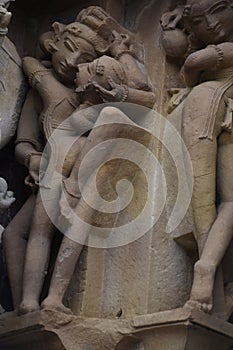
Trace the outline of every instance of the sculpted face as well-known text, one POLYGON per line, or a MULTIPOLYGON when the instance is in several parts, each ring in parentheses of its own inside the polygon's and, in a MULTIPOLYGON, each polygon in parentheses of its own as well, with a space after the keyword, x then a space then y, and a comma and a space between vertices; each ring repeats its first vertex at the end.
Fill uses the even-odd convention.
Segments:
POLYGON ((1 29, 6 31, 7 33, 7 27, 10 22, 12 15, 10 11, 9 13, 7 9, 9 6, 11 1, 14 1, 12 0, 0 0, 0 27, 1 29))
POLYGON ((76 75, 77 69, 77 64, 84 63, 93 61, 97 56, 97 55, 92 44, 79 36, 78 27, 78 23, 72 23, 67 25, 57 38, 57 40, 53 43, 52 48, 52 61, 53 67, 62 82, 69 84, 73 83, 76 75))
POLYGON ((7 8, 9 7, 10 3, 16 1, 14 0, 0 0, 0 6, 7 8))
POLYGON ((215 1, 211 0, 201 0, 199 1, 192 1, 190 16, 191 18, 191 27, 197 38, 204 42, 206 44, 218 44, 223 42, 232 41, 233 37, 233 10, 231 6, 229 1, 225 0, 219 0, 215 1))

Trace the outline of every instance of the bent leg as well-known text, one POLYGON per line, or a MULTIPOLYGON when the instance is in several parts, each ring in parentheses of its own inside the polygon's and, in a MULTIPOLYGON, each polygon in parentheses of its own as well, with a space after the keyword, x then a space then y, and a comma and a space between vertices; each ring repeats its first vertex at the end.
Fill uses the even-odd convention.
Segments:
MULTIPOLYGON (((81 222, 79 226, 75 225, 71 227, 70 236, 74 239, 70 239, 68 235, 65 234, 61 245, 58 253, 52 277, 50 285, 48 297, 44 300, 42 304, 42 308, 51 309, 55 309, 59 311, 67 313, 71 313, 70 309, 66 308, 63 304, 63 298, 66 291, 68 287, 74 272, 77 263, 81 254, 83 247, 87 240, 89 231, 86 231, 86 224, 82 227, 81 222)), ((90 222, 93 215, 93 209, 86 206, 84 201, 85 200, 81 199, 78 204, 75 210, 77 215, 80 217, 85 217, 86 222, 90 222)))
POLYGON ((18 308, 21 301, 22 295, 22 284, 24 264, 25 255, 28 236, 29 231, 34 208, 36 195, 32 194, 28 199, 20 210, 5 230, 3 236, 3 244, 4 254, 6 258, 7 268, 13 299, 14 309, 18 308))

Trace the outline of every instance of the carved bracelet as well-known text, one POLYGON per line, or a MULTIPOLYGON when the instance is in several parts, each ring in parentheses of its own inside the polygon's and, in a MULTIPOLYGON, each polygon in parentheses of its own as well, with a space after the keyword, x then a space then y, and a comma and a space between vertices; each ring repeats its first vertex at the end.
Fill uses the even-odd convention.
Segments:
POLYGON ((122 102, 126 102, 127 99, 129 94, 129 90, 128 86, 127 86, 124 84, 120 85, 123 87, 123 95, 121 101, 122 102))
POLYGON ((40 69, 42 70, 37 70, 33 72, 31 72, 28 78, 28 80, 29 84, 33 87, 35 83, 34 80, 35 79, 37 74, 40 73, 44 72, 45 73, 49 73, 51 72, 46 69, 40 69))
POLYGON ((29 163, 31 158, 31 156, 35 155, 40 156, 42 156, 42 153, 40 152, 34 152, 27 154, 25 157, 24 163, 26 167, 29 167, 29 163))
POLYGON ((222 50, 219 46, 215 45, 209 45, 208 47, 212 48, 216 51, 217 55, 217 61, 216 65, 211 69, 213 70, 217 70, 220 66, 223 61, 224 57, 224 54, 222 50))
POLYGON ((128 54, 135 58, 137 58, 134 56, 136 56, 134 52, 130 50, 122 50, 122 51, 115 55, 115 59, 117 60, 121 59, 119 58, 125 54, 128 54))

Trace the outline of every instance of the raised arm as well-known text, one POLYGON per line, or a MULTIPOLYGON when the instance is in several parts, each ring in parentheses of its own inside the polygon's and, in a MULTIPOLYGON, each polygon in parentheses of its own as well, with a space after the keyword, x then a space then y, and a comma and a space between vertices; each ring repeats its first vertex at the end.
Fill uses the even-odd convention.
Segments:
POLYGON ((161 41, 165 52, 167 56, 180 59, 184 61, 184 58, 188 50, 188 39, 186 34, 183 28, 183 19, 185 7, 183 6, 177 6, 174 10, 166 12, 162 16, 160 21, 162 32, 161 41))
POLYGON ((228 42, 217 45, 210 45, 205 48, 194 53, 188 56, 184 64, 184 74, 187 87, 192 87, 200 82, 201 74, 204 72, 217 71, 218 69, 222 69, 227 68, 233 65, 233 43, 228 42))
POLYGON ((127 80, 127 86, 123 86, 118 84, 111 79, 109 79, 109 84, 112 90, 107 90, 96 83, 93 84, 100 94, 104 102, 126 102, 138 104, 143 105, 149 108, 153 107, 155 103, 155 96, 153 86, 146 71, 144 64, 139 61, 136 57, 131 46, 130 39, 127 35, 122 35, 118 33, 113 32, 114 39, 110 48, 110 52, 113 57, 120 62, 124 70, 127 80))

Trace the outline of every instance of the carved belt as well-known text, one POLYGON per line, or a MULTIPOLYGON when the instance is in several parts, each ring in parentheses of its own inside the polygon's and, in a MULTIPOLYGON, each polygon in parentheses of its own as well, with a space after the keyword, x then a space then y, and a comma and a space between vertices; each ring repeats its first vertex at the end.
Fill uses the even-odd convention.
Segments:
MULTIPOLYGON (((209 106, 207 114, 206 122, 202 133, 200 137, 198 138, 203 139, 209 138, 207 139, 212 140, 213 140, 214 129, 219 105, 222 98, 227 89, 231 87, 233 84, 233 76, 229 78, 223 83, 218 88, 214 89, 211 100, 212 102, 209 106)), ((227 131, 231 131, 232 127, 232 118, 233 104, 231 99, 227 99, 227 109, 224 120, 222 124, 223 129, 227 131)))

